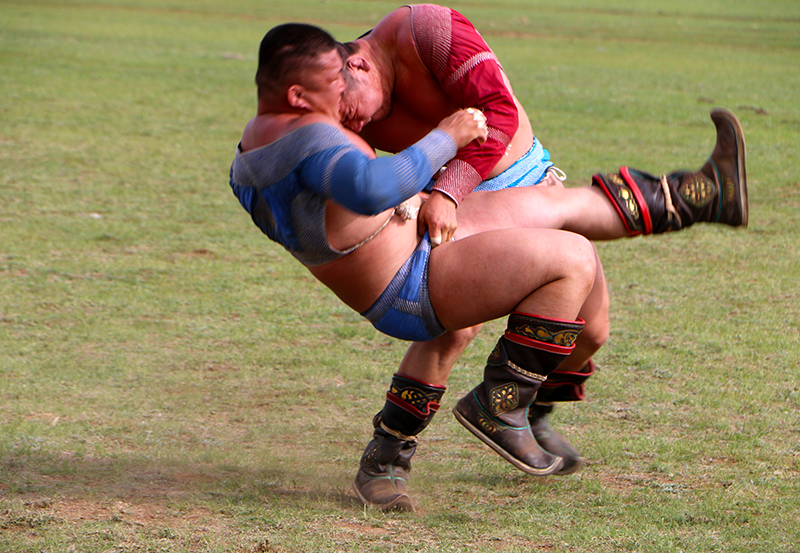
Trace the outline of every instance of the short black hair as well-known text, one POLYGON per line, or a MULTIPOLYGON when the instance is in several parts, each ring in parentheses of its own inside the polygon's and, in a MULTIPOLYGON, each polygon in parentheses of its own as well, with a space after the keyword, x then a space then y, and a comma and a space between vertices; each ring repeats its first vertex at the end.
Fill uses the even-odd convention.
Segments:
POLYGON ((288 86, 316 63, 316 58, 320 55, 339 48, 339 43, 327 32, 316 26, 298 23, 287 23, 273 28, 265 35, 260 44, 258 68, 255 79, 259 95, 279 93, 282 88, 288 86))

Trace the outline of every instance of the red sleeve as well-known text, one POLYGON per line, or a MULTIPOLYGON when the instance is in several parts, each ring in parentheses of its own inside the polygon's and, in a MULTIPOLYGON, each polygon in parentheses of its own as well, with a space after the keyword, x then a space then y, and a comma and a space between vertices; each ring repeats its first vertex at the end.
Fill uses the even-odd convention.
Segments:
POLYGON ((473 107, 481 109, 486 117, 489 130, 488 140, 482 145, 474 141, 460 150, 437 181, 435 188, 447 194, 459 204, 481 181, 486 179, 503 155, 518 127, 519 117, 512 93, 507 87, 503 78, 503 71, 495 55, 471 23, 461 14, 448 8, 432 5, 417 5, 412 7, 412 30, 421 59, 440 83, 445 93, 461 108, 473 107))

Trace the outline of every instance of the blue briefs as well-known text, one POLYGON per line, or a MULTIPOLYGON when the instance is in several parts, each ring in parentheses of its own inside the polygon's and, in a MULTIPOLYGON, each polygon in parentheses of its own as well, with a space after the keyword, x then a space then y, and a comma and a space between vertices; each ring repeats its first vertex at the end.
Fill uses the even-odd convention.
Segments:
POLYGON ((441 336, 446 330, 437 319, 429 297, 428 284, 428 270, 431 246, 427 232, 413 253, 400 269, 375 303, 361 315, 371 322, 375 328, 385 334, 399 339, 411 341, 427 341, 441 336))
POLYGON ((536 138, 530 150, 510 167, 495 177, 483 181, 473 190, 478 191, 493 191, 507 188, 536 185, 544 178, 548 169, 554 165, 550 160, 550 153, 545 149, 536 138))
MULTIPOLYGON (((411 341, 427 341, 438 337, 447 332, 436 316, 430 300, 427 279, 431 245, 427 232, 415 251, 399 270, 378 299, 369 309, 360 314, 372 323, 375 328, 385 334, 399 339, 411 341)), ((482 182, 474 189, 478 191, 491 191, 514 187, 536 185, 544 178, 549 168, 553 166, 549 152, 541 146, 538 140, 534 139, 534 143, 530 150, 500 175, 482 182)), ((428 191, 436 182, 431 181, 428 191)))

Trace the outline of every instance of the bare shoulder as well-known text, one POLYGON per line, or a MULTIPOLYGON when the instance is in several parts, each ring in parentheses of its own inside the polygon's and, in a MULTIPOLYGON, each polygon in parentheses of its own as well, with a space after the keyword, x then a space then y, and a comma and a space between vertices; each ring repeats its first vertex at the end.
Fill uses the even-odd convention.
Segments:
POLYGON ((413 14, 411 7, 407 6, 400 10, 395 10, 395 12, 400 12, 394 20, 392 40, 392 50, 395 55, 394 63, 397 74, 402 77, 408 76, 403 71, 409 71, 409 75, 413 76, 426 69, 420 57, 417 42, 414 31, 413 14))
POLYGON ((326 115, 321 113, 309 113, 298 117, 286 132, 307 125, 315 123, 319 123, 326 124, 339 129, 343 129, 342 125, 337 121, 326 115))
POLYGON ((276 114, 268 113, 256 116, 248 122, 243 133, 241 144, 242 151, 247 151, 267 145, 278 140, 290 132, 303 126, 314 123, 323 123, 342 130, 341 124, 325 115, 314 113, 305 115, 289 114, 276 114))
POLYGON ((407 27, 410 31, 411 25, 411 19, 412 11, 410 6, 403 6, 394 10, 382 18, 370 33, 372 39, 389 42, 393 42, 400 32, 407 27))

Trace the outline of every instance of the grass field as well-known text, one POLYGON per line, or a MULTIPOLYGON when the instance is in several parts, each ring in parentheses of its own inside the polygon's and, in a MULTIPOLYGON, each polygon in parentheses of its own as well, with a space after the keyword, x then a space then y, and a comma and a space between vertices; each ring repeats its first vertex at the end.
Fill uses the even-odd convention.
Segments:
POLYGON ((384 337, 344 306, 278 246, 259 233, 230 192, 227 173, 242 127, 255 112, 254 76, 258 41, 271 26, 291 20, 321 24, 343 41, 360 35, 398 4, 360 0, 187 1, 112 0, 0 1, 0 550, 11 553, 456 551, 639 552, 800 552, 800 164, 800 3, 795 1, 471 0, 451 4, 474 22, 501 59, 540 139, 575 186, 588 184, 591 173, 625 164, 655 173, 701 165, 714 145, 709 109, 720 104, 738 113, 747 137, 751 214, 747 231, 701 225, 673 235, 599 244, 611 292, 612 332, 585 402, 556 410, 554 422, 590 459, 580 474, 536 480, 512 468, 469 435, 448 413, 458 398, 476 383, 501 322, 490 323, 457 364, 441 409, 417 450, 411 487, 422 508, 415 514, 384 514, 364 508, 347 493, 391 374, 404 352, 404 343, 384 337))

